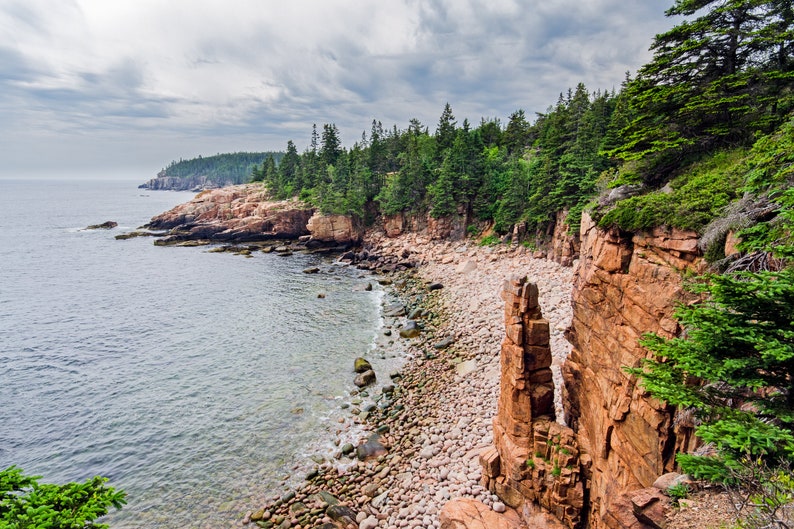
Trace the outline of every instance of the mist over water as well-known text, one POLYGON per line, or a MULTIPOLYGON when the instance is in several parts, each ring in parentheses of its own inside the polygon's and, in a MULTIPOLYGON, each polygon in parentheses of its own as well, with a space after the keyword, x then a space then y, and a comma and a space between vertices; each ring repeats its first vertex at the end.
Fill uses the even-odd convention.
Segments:
POLYGON ((0 433, 0 468, 15 464, 49 482, 75 481, 102 474, 128 493, 128 506, 109 517, 112 527, 227 527, 238 525, 245 511, 282 489, 279 484, 295 465, 333 440, 341 401, 352 390, 352 359, 370 351, 380 322, 378 311, 382 291, 354 291, 364 280, 356 270, 334 266, 331 260, 299 253, 289 257, 257 253, 251 258, 207 252, 205 248, 160 248, 149 237, 116 242, 114 236, 144 224, 150 217, 192 197, 190 193, 139 191, 133 181, 0 181, 0 433), (117 229, 86 231, 82 228, 108 220, 119 222, 117 229), (320 275, 302 274, 307 266, 320 266, 320 275))

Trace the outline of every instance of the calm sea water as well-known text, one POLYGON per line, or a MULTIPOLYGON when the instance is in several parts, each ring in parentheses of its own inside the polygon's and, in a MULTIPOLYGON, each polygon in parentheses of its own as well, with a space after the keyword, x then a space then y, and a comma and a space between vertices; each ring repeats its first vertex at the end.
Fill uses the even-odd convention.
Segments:
POLYGON ((317 256, 295 254, 288 258, 258 253, 251 259, 194 248, 156 248, 149 237, 116 242, 113 236, 146 223, 150 217, 192 197, 189 193, 141 191, 131 181, 0 181, 0 468, 15 464, 49 482, 73 481, 101 474, 128 492, 128 506, 108 518, 112 527, 228 527, 238 524, 245 511, 281 489, 279 483, 295 464, 306 464, 311 453, 330 448, 342 400, 352 390, 352 359, 371 350, 379 324, 380 291, 354 291, 364 280, 356 271, 340 268, 317 256), (120 223, 115 230, 86 231, 81 228, 108 220, 120 223), (301 273, 307 266, 320 266, 324 272, 315 276, 301 273))

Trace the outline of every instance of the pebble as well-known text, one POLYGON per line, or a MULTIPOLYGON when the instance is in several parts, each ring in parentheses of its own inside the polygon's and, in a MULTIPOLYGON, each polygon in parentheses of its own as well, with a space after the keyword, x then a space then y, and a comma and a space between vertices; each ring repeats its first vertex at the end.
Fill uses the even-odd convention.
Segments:
MULTIPOLYGON (((352 508, 358 529, 422 527, 441 527, 437 515, 448 500, 461 497, 478 499, 498 513, 507 510, 503 502, 480 485, 479 451, 493 444, 492 421, 496 411, 500 375, 499 352, 504 333, 504 311, 500 293, 505 279, 522 274, 538 284, 542 313, 550 322, 555 384, 562 385, 559 367, 571 349, 562 332, 570 325, 572 270, 506 246, 497 249, 478 247, 465 242, 431 242, 413 233, 390 239, 365 241, 373 252, 418 262, 417 271, 395 278, 394 285, 409 311, 421 308, 425 328, 421 338, 399 339, 389 346, 409 362, 389 377, 396 382, 377 392, 389 394, 392 405, 368 410, 369 417, 355 419, 366 423, 372 432, 383 426, 383 440, 390 453, 376 460, 352 464, 345 458, 323 470, 314 482, 352 508), (432 346, 448 336, 455 339, 443 350, 432 346), (457 272, 458 262, 475 262, 466 273, 457 272), (472 369, 448 369, 467 362, 472 369), (428 285, 443 287, 430 291, 428 285)), ((351 392, 351 405, 361 405, 367 392, 351 392)), ((296 497, 310 508, 315 508, 308 490, 296 497)), ((324 517, 320 514, 302 525, 321 526, 324 517)), ((274 509, 266 505, 274 514, 286 514, 286 504, 274 509)), ((342 442, 342 452, 350 450, 347 437, 342 442)), ((557 398, 558 416, 562 417, 561 401, 557 398)), ((388 320, 396 325, 403 316, 388 320)))

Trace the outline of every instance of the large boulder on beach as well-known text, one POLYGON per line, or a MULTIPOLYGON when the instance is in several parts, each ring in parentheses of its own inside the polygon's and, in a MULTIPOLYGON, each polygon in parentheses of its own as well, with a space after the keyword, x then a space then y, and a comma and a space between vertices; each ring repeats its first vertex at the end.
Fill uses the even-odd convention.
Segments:
POLYGON ((385 446, 381 443, 379 434, 374 434, 367 439, 368 440, 360 444, 356 447, 356 456, 360 461, 364 461, 384 455, 388 454, 388 451, 385 446))
POLYGON ((399 333, 402 338, 411 338, 415 337, 419 335, 421 331, 416 321, 408 320, 405 325, 401 328, 399 333))
POLYGON ((367 371, 372 370, 372 367, 369 361, 368 361, 362 357, 359 357, 354 360, 354 371, 359 374, 367 371))
POLYGON ((374 370, 370 369, 357 375, 354 380, 354 384, 358 387, 365 387, 370 385, 376 382, 376 375, 374 370))

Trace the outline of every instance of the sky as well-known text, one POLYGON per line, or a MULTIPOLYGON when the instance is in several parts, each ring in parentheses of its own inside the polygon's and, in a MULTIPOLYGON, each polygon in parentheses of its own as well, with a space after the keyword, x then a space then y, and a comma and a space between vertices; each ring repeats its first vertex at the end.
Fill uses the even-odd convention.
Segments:
POLYGON ((223 152, 283 150, 291 138, 301 152, 307 147, 313 124, 335 123, 345 146, 353 145, 377 118, 387 128, 405 129, 414 117, 434 131, 446 102, 459 123, 497 117, 506 125, 511 113, 522 108, 530 119, 556 102, 559 94, 583 81, 590 91, 618 89, 627 71, 633 72, 650 59, 652 38, 676 23, 663 15, 672 0, 55 0, 0 0, 0 175, 20 176, 55 173, 113 175, 136 174, 147 180, 173 160, 223 152))

